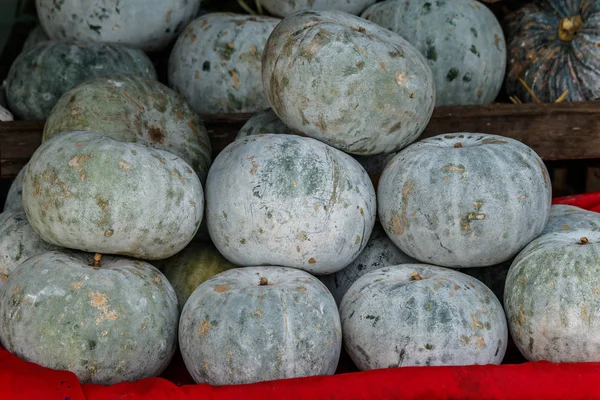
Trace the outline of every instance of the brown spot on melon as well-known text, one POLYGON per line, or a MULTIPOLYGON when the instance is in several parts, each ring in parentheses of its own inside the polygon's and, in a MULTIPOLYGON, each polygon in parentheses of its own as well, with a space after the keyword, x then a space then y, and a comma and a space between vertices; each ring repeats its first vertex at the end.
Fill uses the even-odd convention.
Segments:
POLYGON ((95 293, 90 294, 90 304, 94 307, 100 309, 101 309, 107 305, 108 303, 107 297, 103 294, 99 292, 93 292, 95 293))
POLYGON ((105 330, 101 332, 101 337, 106 337, 108 334, 108 330, 105 330))
POLYGON ((184 118, 183 114, 179 112, 176 113, 178 119, 183 120, 184 118))
POLYGON ((125 91, 123 91, 124 96, 129 100, 141 111, 145 110, 143 109, 145 108, 138 103, 125 91))
POLYGON ((229 285, 225 284, 220 284, 222 285, 217 285, 215 288, 215 292, 220 293, 226 292, 230 290, 231 288, 229 285))
POLYGON ((148 132, 149 136, 152 142, 163 144, 165 136, 160 127, 152 126, 150 126, 148 132))
POLYGON ((71 288, 76 290, 80 289, 83 285, 83 282, 81 281, 79 282, 77 282, 70 285, 71 288))
POLYGON ((309 264, 315 264, 316 262, 317 261, 313 258, 310 258, 308 261, 309 264))
POLYGON ((525 316, 522 310, 519 310, 519 320, 520 324, 524 324, 526 320, 525 317, 525 316))
POLYGON ((168 10, 165 16, 165 22, 168 23, 171 21, 173 10, 168 10))
POLYGON ((392 231, 397 235, 402 235, 404 231, 404 227, 403 226, 400 218, 397 213, 392 216, 391 225, 392 231))
POLYGON ((475 314, 472 314, 472 324, 473 328, 479 329, 483 328, 483 324, 480 324, 482 323, 478 321, 475 314))
POLYGON ((256 162, 252 160, 251 162, 252 166, 251 171, 250 169, 250 174, 253 175, 256 173, 259 166, 256 162))
POLYGON ((202 337, 203 336, 207 334, 211 326, 211 324, 210 322, 205 320, 206 321, 202 321, 198 330, 198 336, 202 337))
POLYGON ((123 161, 119 161, 119 167, 124 170, 126 171, 130 171, 131 169, 131 165, 123 161))
POLYGON ((407 74, 403 72, 396 74, 396 81, 398 85, 404 86, 406 82, 407 78, 407 74))
POLYGON ((477 341, 477 346, 480 350, 481 349, 485 347, 485 341, 483 337, 482 336, 478 336, 477 341))
POLYGON ((299 252, 300 252, 300 247, 298 246, 296 246, 296 251, 299 252))
POLYGON ((233 80, 233 85, 236 89, 239 85, 239 80, 238 75, 236 70, 233 70, 230 72, 233 80))

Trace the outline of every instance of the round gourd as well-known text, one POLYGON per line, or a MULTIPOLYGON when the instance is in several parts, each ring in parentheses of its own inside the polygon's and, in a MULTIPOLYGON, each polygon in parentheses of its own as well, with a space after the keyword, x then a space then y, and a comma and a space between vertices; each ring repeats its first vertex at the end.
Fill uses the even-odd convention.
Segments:
POLYGON ((598 255, 600 251, 600 232, 581 229, 546 234, 535 240, 520 253, 511 266, 507 277, 504 298, 504 304, 512 338, 523 356, 530 361, 544 360, 557 363, 578 362, 600 362, 600 356, 597 350, 600 346, 600 338, 598 334, 600 327, 600 264, 598 255))
POLYGON ((376 223, 368 242, 365 248, 359 256, 350 264, 343 269, 333 274, 325 275, 320 277, 321 281, 325 284, 332 294, 335 299, 337 304, 340 305, 343 297, 354 282, 364 275, 372 271, 380 268, 403 264, 412 264, 417 262, 417 261, 401 252, 387 236, 379 223, 376 223))
POLYGON ((24 177, 28 164, 26 164, 19 172, 13 182, 12 182, 7 195, 4 206, 4 211, 11 210, 23 210, 22 194, 24 177))
POLYGON ((388 0, 373 5, 364 12, 361 17, 387 28, 400 35, 413 45, 426 57, 434 76, 436 87, 436 106, 491 103, 496 99, 504 79, 506 67, 506 45, 501 25, 491 11, 483 4, 475 0, 444 0, 432 1, 388 0))
POLYGON ((95 43, 70 43, 54 41, 44 41, 21 53, 12 64, 7 79, 7 98, 9 107, 17 118, 29 120, 34 119, 45 120, 53 107, 61 96, 66 92, 87 79, 98 76, 121 72, 148 78, 156 79, 157 75, 150 60, 142 51, 115 44, 95 43))
POLYGON ((190 296, 198 286, 207 280, 220 273, 229 269, 236 267, 222 256, 212 244, 206 243, 197 243, 193 242, 180 252, 174 256, 167 259, 154 262, 154 266, 158 268, 162 271, 173 287, 176 293, 180 310, 182 309, 190 296))
POLYGON ((26 51, 37 44, 41 42, 50 40, 50 39, 43 29, 40 24, 33 29, 29 33, 26 40, 23 45, 22 51, 26 51))
POLYGON ((551 206, 550 218, 542 234, 567 230, 587 229, 589 230, 596 231, 600 229, 600 215, 599 213, 587 210, 574 206, 568 205, 556 204, 551 206))
POLYGON ((344 346, 359 369, 364 370, 410 366, 439 366, 484 364, 500 364, 506 352, 508 329, 502 306, 491 290, 474 278, 450 269, 420 264, 405 264, 376 270, 360 277, 350 288, 344 297, 340 308, 344 346))
POLYGON ((168 70, 169 85, 184 96, 195 111, 202 114, 237 113, 248 113, 260 111, 269 106, 265 96, 261 79, 262 52, 269 35, 280 20, 276 18, 261 16, 240 15, 231 13, 208 13, 191 22, 178 39, 170 56, 168 70))
POLYGON ((123 255, 150 260, 167 258, 181 251, 194 237, 203 217, 204 198, 200 180, 188 164, 171 153, 136 144, 120 141, 91 132, 74 131, 60 134, 44 142, 36 151, 29 162, 23 186, 23 204, 30 222, 38 234, 47 242, 68 248, 92 252, 123 255))
POLYGON ((600 2, 594 1, 553 1, 528 3, 507 17, 506 25, 508 49, 508 68, 506 78, 506 89, 509 95, 514 95, 524 102, 534 102, 535 100, 519 79, 520 78, 528 85, 539 100, 543 102, 555 102, 568 90, 565 99, 569 101, 592 101, 600 98, 600 38, 597 34, 600 30, 600 2))
POLYGON ((353 14, 358 14, 370 5, 376 2, 376 0, 260 0, 260 4, 271 14, 282 17, 286 17, 298 11, 307 10, 338 10, 353 14))
POLYGON ((41 24, 52 39, 58 40, 119 43, 139 48, 145 51, 155 51, 162 50, 173 40, 198 12, 201 0, 134 0, 110 2, 98 2, 91 0, 36 0, 37 13, 41 24))
POLYGON ((166 367, 174 354, 177 341, 178 308, 175 293, 165 277, 148 263, 119 257, 103 257, 97 268, 91 255, 52 251, 29 259, 13 272, 4 286, 0 287, 0 338, 3 347, 24 360, 58 370, 67 370, 75 373, 82 383, 111 384, 142 379, 160 374, 166 367))
POLYGON ((117 74, 90 79, 80 84, 63 95, 51 111, 44 128, 43 141, 61 132, 68 131, 93 131, 120 140, 139 143, 148 146, 168 151, 178 156, 191 165, 200 178, 204 183, 211 163, 211 144, 204 124, 183 98, 158 81, 126 74, 117 74))
POLYGON ((372 155, 395 152, 415 141, 426 126, 432 114, 435 100, 435 88, 432 73, 423 56, 409 43, 400 36, 369 21, 340 11, 301 11, 285 19, 275 28, 266 45, 263 55, 263 81, 267 97, 273 110, 288 127, 351 154, 372 155))
POLYGON ((219 252, 236 265, 254 266, 273 265, 303 269, 317 275, 336 272, 351 263, 365 247, 374 225, 376 210, 375 192, 366 171, 350 156, 314 139, 292 135, 264 134, 240 139, 227 146, 216 158, 209 172, 206 188, 206 214, 209 233, 219 252))
POLYGON ((475 133, 455 133, 435 136, 418 142, 398 153, 387 165, 378 184, 378 208, 379 218, 387 234, 404 253, 423 262, 446 267, 481 267, 499 264, 512 258, 543 231, 549 218, 551 203, 551 185, 547 170, 541 159, 531 148, 516 140, 500 136, 475 133))
POLYGON ((306 376, 331 375, 335 372, 340 355, 342 339, 339 315, 334 299, 322 283, 310 274, 296 269, 265 266, 232 269, 219 274, 200 285, 191 296, 183 309, 179 326, 179 344, 186 367, 196 382, 217 385, 239 384, 306 376))
POLYGON ((275 114, 271 108, 266 109, 253 114, 246 122, 239 131, 236 137, 238 139, 248 136, 271 133, 284 134, 294 134, 294 132, 282 122, 280 118, 275 114))
POLYGON ((57 247, 43 241, 35 232, 29 223, 26 215, 23 210, 11 210, 0 213, 0 286, 6 281, 11 273, 22 263, 31 257, 53 250, 57 250, 57 247))

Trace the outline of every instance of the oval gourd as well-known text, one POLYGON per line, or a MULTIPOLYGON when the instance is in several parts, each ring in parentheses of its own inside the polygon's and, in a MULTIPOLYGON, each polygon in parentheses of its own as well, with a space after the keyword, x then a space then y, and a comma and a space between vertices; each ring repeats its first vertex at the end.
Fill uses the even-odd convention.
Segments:
POLYGON ((536 101, 518 78, 522 79, 541 102, 554 102, 566 93, 566 101, 592 101, 600 98, 600 29, 600 3, 596 1, 573 1, 559 0, 544 2, 530 2, 508 16, 506 22, 508 45, 508 69, 506 77, 506 90, 509 95, 514 95, 524 102, 536 101))
POLYGON ((552 195, 548 171, 540 158, 531 148, 516 140, 500 136, 474 133, 453 133, 425 139, 399 152, 386 166, 378 185, 378 207, 379 219, 390 238, 404 253, 424 262, 446 267, 481 267, 499 264, 512 258, 530 242, 541 234, 549 218, 552 195))
POLYGON ((110 2, 98 2, 91 0, 36 0, 37 13, 41 24, 52 39, 57 40, 119 43, 139 48, 146 52, 162 50, 172 41, 198 12, 200 5, 200 0, 134 0, 110 2))
POLYGON ((219 274, 200 285, 191 296, 183 309, 179 326, 179 344, 186 367, 196 382, 214 385, 229 385, 308 376, 331 375, 335 372, 340 355, 342 336, 339 316, 334 299, 322 283, 306 272, 290 268, 264 266, 232 269, 219 274))
POLYGON ((22 194, 24 177, 26 170, 28 164, 26 164, 19 172, 14 180, 11 184, 6 198, 4 207, 4 211, 18 209, 23 210, 22 194))
POLYGON ((177 326, 178 318, 177 301, 174 291, 162 274, 148 263, 119 257, 103 257, 99 267, 93 267, 92 255, 52 251, 31 258, 19 266, 0 289, 0 338, 3 347, 24 360, 57 370, 67 370, 76 374, 81 383, 110 384, 141 379, 159 375, 166 367, 174 354, 177 341, 177 326))
POLYGON ((375 2, 377 0, 260 0, 260 4, 270 13, 282 17, 286 17, 296 12, 304 10, 337 10, 357 15, 363 10, 375 2))
POLYGON ((31 257, 53 250, 57 250, 57 247, 43 241, 35 232, 29 223, 26 215, 23 210, 18 209, 14 210, 10 210, 0 213, 0 286, 6 281, 12 272, 22 263, 31 257))
POLYGON ((58 99, 66 92, 87 79, 98 76, 121 72, 149 78, 156 79, 157 75, 150 60, 142 51, 115 44, 97 43, 70 43, 54 41, 44 41, 21 53, 12 64, 7 79, 7 99, 10 110, 19 118, 29 120, 34 119, 45 120, 58 99))
POLYGON ((302 269, 315 274, 327 274, 340 270, 353 261, 365 247, 374 225, 376 210, 375 192, 366 171, 350 156, 314 139, 292 135, 267 134, 246 137, 235 141, 224 149, 216 158, 209 172, 206 188, 207 220, 210 235, 218 250, 228 259, 237 265, 276 265, 302 269))
POLYGON ((191 22, 179 37, 170 56, 168 70, 169 85, 176 91, 182 94, 195 111, 201 114, 246 113, 260 111, 269 106, 265 96, 261 78, 262 52, 269 35, 280 20, 276 18, 261 16, 240 15, 231 13, 208 13, 191 22))
POLYGON ((320 277, 321 281, 325 284, 335 298, 336 302, 339 306, 345 294, 355 281, 365 274, 380 268, 404 264, 412 264, 417 262, 417 261, 401 252, 387 236, 379 223, 376 223, 365 249, 361 253, 355 260, 343 269, 333 274, 325 275, 320 277))
POLYGON ((204 282, 216 275, 229 269, 237 267, 224 258, 211 243, 199 243, 193 242, 180 252, 172 257, 162 260, 153 262, 153 265, 162 271, 173 287, 177 296, 180 310, 181 310, 194 290, 204 282))
POLYGON ((491 290, 474 278, 450 269, 420 264, 405 264, 376 270, 360 277, 350 288, 344 297, 340 309, 342 323, 344 346, 359 369, 364 370, 410 366, 439 366, 484 364, 500 364, 506 351, 508 335, 508 329, 502 306, 491 290))
POLYGON ((263 81, 267 97, 274 111, 286 125, 296 132, 301 132, 348 153, 360 155, 374 155, 394 152, 414 142, 426 126, 432 114, 435 100, 435 88, 432 73, 423 56, 409 43, 398 35, 369 21, 340 11, 301 11, 286 18, 275 28, 266 45, 263 57, 263 81))
POLYGON ((363 12, 361 17, 378 24, 397 33, 417 48, 426 58, 432 70, 436 86, 436 106, 470 104, 488 104, 495 100, 503 83, 506 67, 506 45, 501 25, 491 11, 483 4, 475 0, 448 0, 424 2, 387 0, 373 5, 363 12))
POLYGON ((544 360, 557 363, 590 362, 599 362, 600 338, 598 334, 600 317, 600 263, 598 254, 600 253, 600 232, 585 229, 548 233, 533 241, 517 256, 508 273, 504 296, 504 304, 512 338, 523 356, 530 361, 544 360))
POLYGON ((168 151, 178 156, 191 165, 200 178, 204 183, 211 163, 211 144, 204 124, 183 98, 158 81, 126 74, 116 74, 95 78, 85 81, 63 95, 52 109, 44 127, 43 140, 46 140, 63 131, 90 131, 128 142, 133 142, 168 151))
POLYGON ((583 209, 575 206, 558 204, 554 204, 551 208, 550 217, 546 226, 542 234, 571 230, 585 229, 595 231, 600 230, 600 215, 599 213, 583 209))
POLYGON ((167 258, 182 250, 193 238, 203 217, 204 200, 202 187, 198 177, 187 163, 171 153, 136 144, 123 142, 91 132, 74 131, 62 133, 43 143, 36 151, 29 162, 23 186, 23 204, 31 225, 45 241, 68 248, 98 253, 117 254, 148 260, 167 258))

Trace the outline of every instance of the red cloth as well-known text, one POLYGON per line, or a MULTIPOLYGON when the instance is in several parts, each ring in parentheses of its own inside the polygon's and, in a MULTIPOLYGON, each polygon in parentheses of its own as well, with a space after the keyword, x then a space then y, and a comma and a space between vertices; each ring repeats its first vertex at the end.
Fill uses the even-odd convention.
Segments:
POLYGON ((571 196, 558 197, 553 199, 553 204, 563 204, 576 206, 582 208, 593 211, 600 212, 600 192, 593 192, 589 193, 571 196))

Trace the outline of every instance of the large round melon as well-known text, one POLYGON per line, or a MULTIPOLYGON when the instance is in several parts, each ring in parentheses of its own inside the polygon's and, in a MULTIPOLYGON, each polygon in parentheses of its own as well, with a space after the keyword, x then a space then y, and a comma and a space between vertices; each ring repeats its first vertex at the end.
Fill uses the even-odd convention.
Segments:
POLYGON ((240 129, 236 137, 238 139, 248 136, 271 133, 284 134, 294 134, 294 132, 282 122, 280 118, 275 114, 271 108, 266 109, 253 114, 240 129))
POLYGON ((6 281, 11 273, 22 263, 31 257, 53 250, 58 248, 42 240, 35 232, 29 223, 25 211, 17 209, 18 210, 11 210, 0 213, 0 286, 6 281))
POLYGON ((600 213, 583 209, 579 207, 569 205, 555 204, 551 208, 550 218, 542 234, 570 230, 585 229, 595 231, 600 230, 600 213))
POLYGON ((11 184, 6 198, 4 207, 4 211, 18 209, 23 210, 22 194, 24 177, 28 164, 26 164, 19 172, 14 180, 11 184))
POLYGON ((370 272, 380 268, 403 264, 411 264, 417 261, 401 252, 387 236, 379 223, 376 223, 368 242, 365 248, 359 256, 350 264, 338 272, 320 277, 321 281, 325 284, 335 298, 337 304, 340 305, 344 295, 356 280, 362 276, 370 272))
POLYGON ((508 329, 501 303, 488 288, 476 279, 450 269, 420 264, 405 264, 376 270, 359 278, 350 288, 344 297, 340 309, 342 323, 344 346, 359 369, 364 370, 410 366, 429 366, 487 364, 500 364, 507 349, 508 329))
POLYGON ((520 253, 511 266, 507 277, 504 298, 504 303, 512 338, 522 354, 529 361, 545 360, 558 363, 577 362, 600 362, 600 261, 600 232, 587 229, 580 229, 546 234, 535 240, 520 253))
POLYGON ((213 244, 193 242, 183 250, 174 256, 167 259, 153 262, 153 265, 161 270, 167 278, 173 287, 177 296, 180 310, 182 310, 188 299, 197 287, 207 280, 220 273, 236 266, 223 257, 218 251, 213 244))
POLYGON ((286 17, 296 12, 304 10, 338 10, 353 14, 358 14, 372 4, 376 2, 376 0, 260 0, 260 4, 270 13, 282 17, 286 17))
POLYGON ((541 159, 531 148, 516 140, 500 136, 474 133, 456 133, 435 136, 418 142, 398 153, 387 165, 382 174, 378 187, 378 207, 379 219, 390 238, 406 254, 424 262, 447 267, 481 267, 499 264, 512 258, 543 231, 549 218, 551 203, 551 185, 547 170, 541 159))
POLYGON ((155 51, 163 49, 172 41, 198 12, 200 5, 200 0, 136 0, 118 1, 70 0, 36 0, 37 13, 41 24, 50 37, 55 40, 120 43, 140 48, 145 51, 155 51))
POLYGON ((235 141, 224 149, 216 158, 209 172, 206 188, 206 216, 210 235, 218 250, 233 263, 246 266, 275 265, 302 269, 315 274, 324 274, 336 272, 352 262, 365 247, 374 225, 376 210, 375 192, 366 171, 350 156, 314 139, 292 135, 267 134, 246 137, 235 141))
POLYGON ((263 81, 267 97, 275 113, 294 131, 303 133, 352 154, 371 155, 394 152, 414 142, 426 126, 432 114, 435 100, 435 87, 432 73, 425 59, 418 50, 400 36, 367 20, 339 11, 301 11, 288 17, 274 29, 266 45, 263 55, 263 81))
POLYGON ((51 111, 44 128, 43 141, 61 132, 68 131, 91 131, 124 141, 133 142, 168 151, 178 156, 191 165, 200 178, 204 183, 211 161, 211 144, 204 124, 183 98, 158 81, 126 74, 116 74, 90 79, 70 90, 62 96, 51 111))
POLYGON ((436 90, 436 105, 485 104, 493 102, 500 91, 504 78, 506 66, 506 45, 501 25, 491 11, 477 0, 452 0, 432 1, 388 0, 372 5, 360 16, 400 35, 412 44, 426 57, 435 78, 436 90))
POLYGON ((240 15, 231 13, 208 13, 191 22, 178 39, 170 55, 168 71, 170 86, 183 95, 192 108, 200 114, 247 113, 260 111, 269 106, 264 93, 261 77, 262 53, 268 37, 280 20, 276 18, 261 16, 240 15))
POLYGON ((93 266, 92 256, 87 254, 75 254, 53 251, 29 259, 13 272, 4 286, 0 287, 0 337, 2 346, 12 353, 27 361, 58 370, 68 370, 76 374, 81 383, 112 384, 125 381, 133 381, 161 374, 171 360, 176 348, 178 315, 176 294, 163 275, 148 263, 119 257, 103 257, 98 267, 93 266))
POLYGON ((66 92, 87 79, 98 76, 121 72, 147 78, 156 79, 157 75, 150 60, 142 51, 121 45, 100 43, 71 43, 55 41, 44 41, 21 53, 12 64, 7 79, 7 99, 10 110, 19 118, 29 120, 34 119, 45 120, 58 99, 66 92))
POLYGON ((200 180, 189 165, 171 153, 136 144, 120 141, 91 132, 74 131, 62 133, 42 143, 30 160, 23 186, 23 204, 30 222, 38 234, 47 242, 68 248, 100 253, 125 255, 148 260, 167 258, 182 250, 193 238, 203 217, 204 198, 200 180))
POLYGON ((186 367, 196 382, 217 385, 239 384, 305 376, 332 375, 335 371, 339 360, 342 340, 339 314, 333 297, 319 280, 307 273, 296 269, 277 267, 248 267, 225 271, 202 284, 193 293, 183 309, 179 326, 179 344, 186 367))

